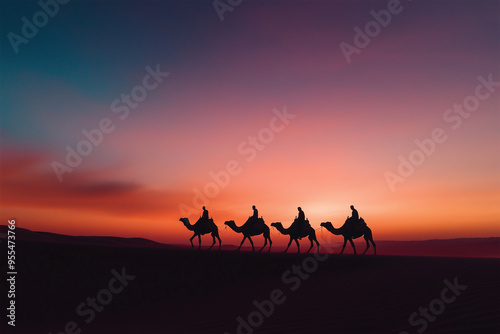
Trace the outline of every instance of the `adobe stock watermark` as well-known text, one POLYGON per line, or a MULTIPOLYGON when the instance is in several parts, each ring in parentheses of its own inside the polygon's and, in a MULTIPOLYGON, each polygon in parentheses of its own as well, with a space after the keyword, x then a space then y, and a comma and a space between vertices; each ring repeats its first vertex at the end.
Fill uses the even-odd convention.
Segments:
POLYGON ((13 32, 8 32, 7 37, 16 55, 19 53, 19 46, 22 44, 28 44, 29 40, 33 38, 38 34, 39 30, 47 25, 50 18, 54 18, 58 13, 61 5, 67 4, 71 0, 41 0, 37 2, 41 10, 33 14, 30 21, 25 15, 21 19, 22 25, 20 35, 13 32))
POLYGON ((224 21, 224 13, 227 12, 231 12, 233 11, 235 7, 239 6, 243 1, 244 0, 213 0, 212 4, 221 22, 224 21))
MULTIPOLYGON (((440 297, 432 300, 427 307, 420 306, 417 312, 411 313, 409 317, 409 324, 413 327, 420 326, 416 331, 420 333, 424 332, 428 326, 428 322, 434 322, 440 314, 441 315, 445 310, 447 305, 454 302, 458 296, 459 296, 466 290, 468 286, 459 284, 455 276, 453 284, 446 278, 443 282, 446 287, 442 289, 440 297)), ((402 331, 398 334, 411 334, 407 331, 402 331)))
MULTIPOLYGON (((436 127, 431 132, 429 137, 421 140, 417 139, 414 141, 416 148, 410 152, 407 158, 402 155, 398 155, 399 165, 396 173, 389 171, 384 171, 384 176, 391 191, 395 192, 395 184, 403 182, 413 174, 418 166, 420 166, 435 152, 438 145, 443 143, 449 138, 445 130, 440 127, 436 127)), ((493 73, 486 78, 481 75, 476 78, 479 82, 475 89, 474 93, 464 98, 461 104, 455 103, 452 108, 445 110, 442 117, 443 121, 450 126, 452 130, 456 130, 460 128, 464 120, 470 117, 472 112, 476 111, 479 107, 482 101, 487 100, 495 92, 497 87, 500 87, 500 81, 493 81, 493 73)))
MULTIPOLYGON (((110 305, 113 300, 114 296, 122 292, 135 277, 126 273, 125 267, 123 267, 120 273, 114 269, 111 270, 112 277, 109 281, 106 288, 104 288, 98 291, 95 297, 87 297, 85 301, 76 306, 76 311, 77 315, 83 318, 84 323, 88 325, 95 319, 97 313, 102 312, 106 306, 110 305)), ((78 334, 82 332, 82 328, 77 321, 68 321, 65 325, 62 331, 57 332, 54 334, 78 334)), ((53 334, 51 331, 47 334, 53 334)))
POLYGON ((387 3, 387 9, 383 9, 377 12, 373 10, 369 11, 374 20, 368 21, 364 27, 364 31, 356 25, 353 29, 355 33, 353 40, 353 45, 346 42, 341 42, 339 46, 348 64, 352 62, 353 53, 359 55, 363 49, 367 47, 371 43, 372 39, 376 37, 381 33, 382 29, 387 27, 391 22, 393 15, 399 14, 403 11, 403 7, 400 2, 400 0, 389 0, 387 3))
MULTIPOLYGON (((276 307, 284 304, 287 299, 285 291, 295 292, 299 289, 303 282, 310 278, 312 274, 318 270, 319 264, 326 261, 335 250, 335 249, 329 246, 329 240, 324 240, 320 238, 321 243, 328 252, 324 254, 316 253, 309 255, 302 260, 300 264, 295 264, 281 274, 281 282, 287 287, 283 289, 277 288, 270 291, 269 298, 261 301, 253 300, 252 305, 253 310, 245 317, 240 316, 236 317, 236 334, 253 334, 254 330, 260 327, 264 324, 265 319, 270 317, 274 314, 276 307)), ((329 234, 328 239, 333 238, 329 234)), ((226 331, 224 334, 232 334, 226 331)))
MULTIPOLYGON (((60 182, 62 182, 64 173, 70 173, 83 162, 83 158, 88 156, 92 153, 94 148, 101 145, 105 136, 110 134, 115 130, 116 126, 110 118, 105 117, 100 120, 95 128, 90 130, 83 129, 82 132, 84 138, 79 141, 74 148, 69 145, 66 146, 66 151, 65 164, 58 161, 53 161, 51 165, 54 172, 60 182)), ((120 97, 112 101, 110 108, 113 113, 118 114, 118 118, 123 121, 130 115, 131 110, 136 109, 147 97, 149 93, 157 88, 170 73, 161 71, 159 63, 154 69, 147 65, 145 69, 147 73, 143 78, 141 84, 133 87, 129 94, 122 93, 120 97)))
MULTIPOLYGON (((206 183, 201 189, 195 187, 193 190, 194 195, 192 201, 192 205, 188 205, 184 203, 179 205, 179 209, 184 218, 198 213, 201 206, 209 204, 210 200, 218 196, 222 190, 228 186, 232 177, 236 176, 243 171, 242 163, 235 159, 227 162, 225 169, 215 172, 211 171, 207 174, 211 180, 206 183)), ((286 112, 288 107, 284 106, 282 111, 275 108, 271 111, 274 115, 269 121, 268 126, 260 129, 256 135, 249 136, 237 146, 237 153, 242 156, 247 163, 251 162, 257 157, 258 153, 266 148, 274 139, 276 134, 282 132, 297 115, 286 112)))

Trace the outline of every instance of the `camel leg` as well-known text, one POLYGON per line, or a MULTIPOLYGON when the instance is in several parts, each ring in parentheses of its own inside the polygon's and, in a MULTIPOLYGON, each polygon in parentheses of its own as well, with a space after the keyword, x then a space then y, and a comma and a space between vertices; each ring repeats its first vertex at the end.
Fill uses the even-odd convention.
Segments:
POLYGON ((238 252, 242 246, 244 242, 247 237, 244 235, 243 239, 240 244, 240 245, 237 250, 238 252))
POLYGON ((221 248, 221 240, 218 234, 216 236, 217 240, 218 238, 219 244, 219 251, 221 248))
POLYGON ((309 236, 310 241, 311 239, 311 249, 313 246, 313 241, 316 242, 317 246, 317 249, 316 253, 319 253, 319 245, 320 245, 316 237, 316 233, 314 229, 312 229, 312 233, 309 236))
POLYGON ((192 240, 195 238, 196 234, 194 235, 190 238, 190 242, 192 246, 192 250, 194 247, 192 240))
POLYGON ((295 241, 297 245, 298 250, 298 254, 300 254, 300 245, 297 238, 296 240, 295 238, 295 241))
POLYGON ((363 255, 366 253, 370 246, 368 238, 365 237, 366 244, 366 248, 364 252, 363 251, 363 255))
POLYGON ((356 253, 356 249, 354 243, 352 239, 349 239, 349 241, 354 251, 354 255, 358 254, 356 253))
POLYGON ((285 253, 286 253, 290 246, 293 240, 290 236, 290 240, 287 247, 284 252, 285 253))
POLYGON ((270 237, 271 236, 268 237, 269 241, 269 247, 268 251, 269 253, 272 245, 272 241, 270 237))
POLYGON ((250 236, 248 236, 248 240, 249 240, 252 246, 252 250, 254 253, 255 250, 253 242, 250 236))
POLYGON ((344 241, 342 249, 340 253, 340 255, 342 255, 344 250, 346 246, 347 240, 348 239, 344 238, 344 241))
POLYGON ((310 247, 306 253, 306 254, 310 252, 310 251, 313 247, 313 242, 312 238, 309 238, 310 242, 310 247))
POLYGON ((214 245, 216 241, 215 239, 215 235, 212 234, 213 242, 211 246, 210 245, 209 250, 211 250, 214 245))
POLYGON ((199 244, 199 248, 197 249, 201 249, 201 235, 198 235, 199 244))
POLYGON ((265 242, 263 246, 259 251, 260 253, 262 251, 267 244, 267 237, 264 236, 264 238, 265 242))
POLYGON ((366 230, 364 237, 366 241, 367 245, 367 249, 365 250, 365 254, 368 249, 369 247, 369 243, 370 241, 374 249, 374 255, 376 255, 376 244, 374 243, 371 229, 367 228, 367 232, 366 230))

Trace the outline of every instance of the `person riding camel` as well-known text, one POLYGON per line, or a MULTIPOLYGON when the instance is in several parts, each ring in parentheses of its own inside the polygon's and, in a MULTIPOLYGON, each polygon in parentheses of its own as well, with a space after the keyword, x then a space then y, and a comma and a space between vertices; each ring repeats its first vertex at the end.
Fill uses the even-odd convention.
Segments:
POLYGON ((354 207, 352 204, 350 207, 352 211, 352 216, 350 217, 354 220, 352 221, 357 221, 359 220, 359 216, 358 212, 354 207))
POLYGON ((305 215, 301 208, 302 207, 298 207, 298 210, 299 212, 297 220, 300 222, 305 222, 305 215))
POLYGON ((203 211, 202 218, 201 216, 203 226, 208 227, 209 225, 209 213, 205 206, 202 207, 203 211))
POLYGON ((298 230, 301 231, 305 231, 308 226, 309 228, 309 225, 305 218, 305 215, 301 207, 298 207, 298 209, 299 213, 297 218, 295 220, 296 225, 298 230))
POLYGON ((350 207, 352 211, 352 214, 349 220, 350 220, 350 225, 352 230, 356 230, 359 229, 359 216, 358 212, 354 207, 352 204, 350 207))
POLYGON ((205 206, 202 207, 203 211, 202 218, 208 220, 209 218, 209 213, 205 206))
POLYGON ((255 205, 253 205, 252 208, 253 209, 253 213, 252 218, 254 218, 256 221, 258 218, 258 211, 255 205))
POLYGON ((249 219, 248 221, 255 225, 256 223, 257 225, 258 219, 258 211, 255 205, 252 206, 253 211, 253 215, 249 217, 249 219))

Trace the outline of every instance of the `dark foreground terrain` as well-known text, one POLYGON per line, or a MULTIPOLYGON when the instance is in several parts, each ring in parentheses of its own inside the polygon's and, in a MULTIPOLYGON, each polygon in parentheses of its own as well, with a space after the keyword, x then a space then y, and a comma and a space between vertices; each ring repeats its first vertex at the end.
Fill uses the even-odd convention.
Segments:
MULTIPOLYGON (((500 333, 500 259, 488 259, 393 256, 343 256, 323 254, 319 256, 275 253, 257 253, 226 251, 199 251, 153 246, 112 246, 42 242, 22 240, 17 242, 16 327, 5 326, 8 319, 2 314, 2 326, 7 332, 32 333, 306 333, 415 333, 419 330, 426 333, 500 333)), ((3 284, 2 299, 6 300, 6 290, 3 284)), ((2 241, 2 258, 7 249, 2 241)), ((2 266, 2 281, 7 270, 2 266)))

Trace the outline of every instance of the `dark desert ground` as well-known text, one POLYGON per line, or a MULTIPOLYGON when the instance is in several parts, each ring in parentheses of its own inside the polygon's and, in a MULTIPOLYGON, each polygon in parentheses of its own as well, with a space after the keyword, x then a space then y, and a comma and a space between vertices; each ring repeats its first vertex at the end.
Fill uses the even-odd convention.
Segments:
MULTIPOLYGON (((234 252, 228 244, 221 251, 195 250, 160 244, 144 239, 130 239, 103 237, 72 237, 19 229, 16 249, 18 272, 16 284, 16 333, 259 333, 420 333, 498 333, 500 329, 500 258, 428 257, 407 255, 417 247, 414 241, 405 249, 402 242, 398 246, 404 256, 383 255, 385 242, 378 242, 379 255, 354 256, 351 249, 346 249, 347 255, 328 254, 323 247, 319 256, 290 253, 253 253, 246 251, 234 252), (88 297, 96 299, 96 312, 88 303, 88 297), (432 321, 419 314, 421 308, 430 309, 426 314, 432 321), (125 284, 113 278, 120 274, 125 284), (259 314, 256 304, 263 308, 259 314), (412 322, 408 318, 415 312, 412 322)), ((457 241, 433 241, 445 248, 458 242, 492 257, 498 257, 498 238, 457 241)), ((338 254, 338 247, 330 250, 338 254)))

